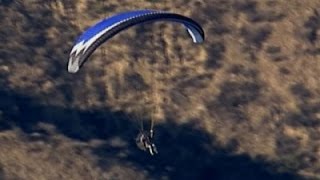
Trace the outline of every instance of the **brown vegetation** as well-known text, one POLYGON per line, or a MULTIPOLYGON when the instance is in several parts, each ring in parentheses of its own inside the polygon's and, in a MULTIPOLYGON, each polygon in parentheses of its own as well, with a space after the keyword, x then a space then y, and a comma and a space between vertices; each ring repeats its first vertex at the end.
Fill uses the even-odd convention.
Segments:
POLYGON ((320 63, 318 59, 320 54, 320 0, 206 0, 142 0, 138 1, 54 0, 46 4, 38 0, 0 0, 0 179, 220 179, 320 179, 320 79, 320 63), (102 18, 122 11, 143 8, 169 10, 192 17, 202 25, 206 34, 206 41, 202 44, 193 44, 183 28, 169 23, 158 23, 136 26, 114 37, 97 50, 79 73, 70 75, 66 69, 69 52, 76 37, 86 28, 102 18), (156 140, 160 155, 151 158, 135 146, 134 139, 138 131, 140 120, 148 121, 153 115, 155 119, 156 140))

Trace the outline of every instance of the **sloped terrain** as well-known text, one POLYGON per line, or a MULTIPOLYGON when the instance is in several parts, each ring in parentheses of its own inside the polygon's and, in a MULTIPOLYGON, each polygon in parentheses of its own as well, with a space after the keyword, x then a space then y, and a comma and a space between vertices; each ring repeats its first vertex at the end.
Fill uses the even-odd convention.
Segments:
POLYGON ((316 0, 189 0, 146 0, 136 1, 56 0, 46 4, 38 0, 0 0, 0 179, 220 179, 320 179, 320 82, 319 78, 320 66, 319 56, 320 52, 319 34, 320 30, 320 1, 316 0), (133 27, 112 38, 93 54, 91 58, 77 74, 69 74, 66 69, 69 53, 76 37, 89 26, 101 19, 122 11, 147 8, 167 10, 183 14, 194 19, 202 25, 207 36, 204 44, 193 44, 185 30, 178 24, 160 22, 133 27), (160 154, 152 157, 137 148, 134 139, 139 131, 140 121, 148 122, 151 117, 155 119, 156 142, 160 154))

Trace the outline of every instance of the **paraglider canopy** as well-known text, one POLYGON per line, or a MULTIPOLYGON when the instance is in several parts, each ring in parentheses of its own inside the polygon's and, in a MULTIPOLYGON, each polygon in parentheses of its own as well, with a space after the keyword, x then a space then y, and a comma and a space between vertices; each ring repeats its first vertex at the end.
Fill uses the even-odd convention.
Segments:
POLYGON ((194 43, 200 43, 204 41, 204 32, 200 25, 193 20, 187 17, 177 14, 163 11, 153 10, 136 10, 117 14, 108 18, 104 19, 86 30, 76 41, 71 51, 68 64, 68 72, 72 73, 76 73, 95 50, 103 43, 121 31, 130 27, 134 25, 143 23, 148 22, 152 22, 162 20, 177 22, 183 24, 186 28, 194 43))

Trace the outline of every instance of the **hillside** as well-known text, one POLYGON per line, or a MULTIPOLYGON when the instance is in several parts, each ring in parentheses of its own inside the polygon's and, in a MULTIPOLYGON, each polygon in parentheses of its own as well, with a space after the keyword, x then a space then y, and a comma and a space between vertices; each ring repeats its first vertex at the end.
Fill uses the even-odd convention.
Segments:
POLYGON ((174 0, 105 1, 89 0, 55 0, 45 4, 39 0, 0 0, 0 179, 167 179, 320 179, 320 40, 320 0, 174 0), (103 18, 119 12, 135 9, 158 9, 176 12, 192 18, 203 26, 206 36, 204 44, 193 44, 184 28, 178 24, 160 22, 135 26, 119 34, 100 47, 76 75, 66 72, 68 57, 74 41, 78 35, 91 25, 103 18), (155 120, 156 143, 160 154, 153 157, 138 149, 134 140, 138 132, 141 121, 149 122, 152 116, 155 120))

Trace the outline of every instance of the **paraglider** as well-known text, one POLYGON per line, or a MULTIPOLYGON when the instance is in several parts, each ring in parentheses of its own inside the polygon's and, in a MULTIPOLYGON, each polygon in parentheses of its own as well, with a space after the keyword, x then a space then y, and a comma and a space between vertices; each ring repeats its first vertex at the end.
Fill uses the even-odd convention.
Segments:
POLYGON ((148 132, 149 131, 141 131, 136 138, 136 143, 139 148, 144 151, 148 151, 151 155, 154 155, 158 153, 157 149, 154 143, 153 142, 154 133, 152 129, 148 132))
POLYGON ((204 41, 204 32, 200 25, 193 20, 187 17, 177 14, 163 11, 153 10, 138 10, 136 11, 131 11, 118 14, 113 16, 109 18, 104 19, 91 27, 84 32, 76 41, 71 51, 69 60, 68 65, 68 72, 72 73, 76 73, 86 61, 95 50, 102 44, 115 35, 123 30, 128 28, 134 25, 140 24, 148 22, 155 22, 161 20, 176 22, 181 23, 186 27, 187 31, 190 35, 194 43, 200 43, 204 41))
MULTIPOLYGON (((122 31, 135 25, 146 23, 161 21, 172 22, 176 22, 176 24, 182 24, 186 29, 188 33, 191 37, 194 43, 202 43, 205 37, 204 32, 201 26, 196 22, 190 18, 179 14, 164 11, 154 10, 136 10, 120 13, 115 15, 104 19, 89 28, 82 33, 75 42, 70 53, 68 64, 68 72, 75 73, 79 71, 80 69, 98 47, 114 36, 122 31)), ((148 152, 152 155, 157 154, 157 149, 153 142, 153 121, 151 118, 151 124, 150 132, 141 131, 136 140, 138 147, 148 152)))

